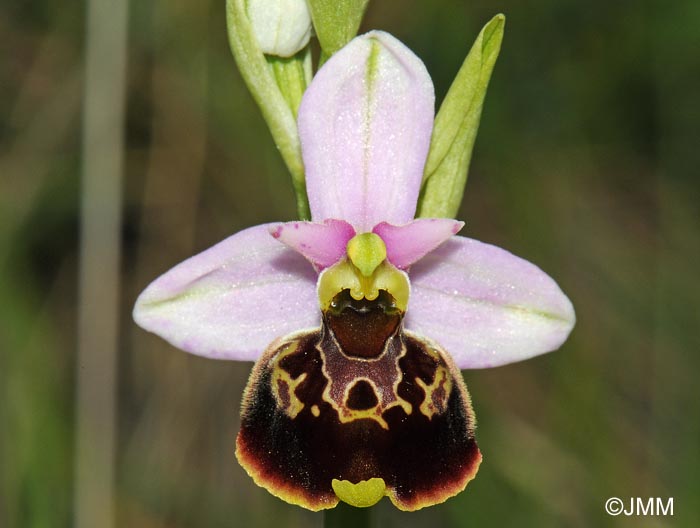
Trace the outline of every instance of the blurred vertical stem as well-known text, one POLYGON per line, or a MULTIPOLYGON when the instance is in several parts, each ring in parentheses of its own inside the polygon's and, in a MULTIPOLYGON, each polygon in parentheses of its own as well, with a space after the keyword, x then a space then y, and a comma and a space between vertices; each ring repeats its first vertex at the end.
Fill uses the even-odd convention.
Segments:
POLYGON ((341 502, 334 508, 330 509, 324 511, 324 528, 365 528, 370 526, 371 522, 371 508, 357 508, 341 502))
POLYGON ((75 473, 76 483, 74 502, 76 528, 110 528, 114 526, 114 458, 116 359, 118 332, 119 275, 121 206, 128 2, 124 0, 88 0, 87 7, 82 154, 82 167, 78 328, 75 473))

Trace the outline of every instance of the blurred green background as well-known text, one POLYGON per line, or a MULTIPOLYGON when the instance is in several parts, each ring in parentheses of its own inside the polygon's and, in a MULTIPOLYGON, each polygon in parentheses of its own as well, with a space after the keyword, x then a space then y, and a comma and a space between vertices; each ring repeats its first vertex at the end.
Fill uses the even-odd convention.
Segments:
MULTIPOLYGON (((414 514, 399 513, 386 500, 374 509, 374 526, 535 527, 700 526, 700 316, 700 184, 700 3, 695 0, 590 1, 374 0, 362 29, 384 28, 403 40, 424 60, 442 97, 482 25, 499 11, 507 15, 506 35, 487 97, 460 218, 468 222, 462 234, 504 247, 540 266, 557 280, 576 306, 579 323, 560 351, 505 368, 464 372, 479 421, 477 437, 485 458, 477 478, 457 498, 414 514), (603 505, 611 497, 674 497, 674 517, 638 518, 606 516, 603 505)), ((252 483, 233 456, 240 398, 251 364, 218 362, 187 355, 136 327, 129 316, 135 297, 152 279, 178 262, 245 227, 267 221, 293 219, 296 209, 287 173, 227 48, 222 0, 131 2, 129 16, 121 256, 118 312, 116 406, 102 410, 116 420, 113 455, 115 527, 134 527, 321 526, 322 517, 282 503, 252 483)), ((71 527, 77 508, 75 477, 77 416, 80 223, 85 4, 78 2, 6 0, 0 7, 0 320, 0 527, 71 527)))

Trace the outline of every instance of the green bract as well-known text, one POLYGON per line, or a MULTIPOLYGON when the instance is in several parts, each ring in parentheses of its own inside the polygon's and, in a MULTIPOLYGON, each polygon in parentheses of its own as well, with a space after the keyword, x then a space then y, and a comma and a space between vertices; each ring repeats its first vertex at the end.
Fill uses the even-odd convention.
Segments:
POLYGON ((322 61, 329 57, 349 42, 356 35, 369 0, 307 0, 316 34, 319 40, 323 53, 322 61))
POLYGON ((455 217, 462 199, 471 155, 480 120, 481 112, 490 77, 500 50, 504 29, 505 15, 499 14, 486 24, 478 36, 447 94, 436 117, 429 153, 425 167, 422 187, 417 210, 417 217, 455 217))

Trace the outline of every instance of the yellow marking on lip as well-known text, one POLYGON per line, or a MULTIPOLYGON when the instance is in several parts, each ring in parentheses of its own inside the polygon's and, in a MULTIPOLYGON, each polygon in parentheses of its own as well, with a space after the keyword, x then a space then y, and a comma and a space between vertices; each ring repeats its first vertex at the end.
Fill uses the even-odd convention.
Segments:
MULTIPOLYGON (((350 358, 341 353, 334 356, 335 361, 341 361, 343 368, 331 370, 326 351, 321 347, 316 347, 322 359, 322 371, 328 382, 322 394, 322 399, 327 402, 334 408, 341 423, 348 423, 361 419, 374 419, 384 430, 389 430, 389 426, 382 414, 389 409, 400 406, 408 416, 414 411, 411 403, 398 396, 398 387, 403 379, 399 365, 399 360, 406 355, 406 348, 404 344, 400 352, 393 358, 392 365, 394 372, 392 384, 386 387, 393 397, 386 400, 383 398, 384 392, 380 388, 381 384, 371 378, 371 372, 383 367, 381 362, 385 357, 383 353, 380 358, 370 361, 374 366, 372 370, 366 371, 364 375, 354 376, 350 379, 342 380, 342 374, 352 372, 353 365, 363 365, 370 362, 363 359, 350 358), (351 387, 360 380, 365 380, 371 385, 378 400, 378 404, 370 409, 359 410, 351 409, 346 405, 351 387), (334 386, 338 383, 342 385, 342 391, 337 400, 331 394, 334 386), (341 373, 341 379, 336 375, 341 373)), ((341 352, 340 347, 336 344, 341 352)))
POLYGON ((383 417, 384 412, 396 406, 400 406, 408 416, 412 413, 412 405, 397 394, 397 382, 393 390, 396 399, 387 405, 383 405, 379 389, 375 381, 367 377, 356 377, 352 382, 347 384, 344 390, 342 405, 338 406, 326 392, 325 390, 322 396, 325 400, 330 402, 338 412, 338 417, 341 423, 348 423, 360 419, 372 419, 378 422, 383 429, 389 430, 389 425, 383 417), (360 380, 366 381, 371 386, 378 401, 376 405, 368 409, 352 409, 347 404, 350 392, 355 385, 360 380))
POLYGON ((452 388, 452 380, 446 368, 439 366, 435 372, 433 382, 429 385, 424 382, 418 377, 415 378, 416 384, 422 388, 425 394, 423 401, 419 408, 420 412, 431 419, 436 414, 441 414, 446 410, 448 401, 452 388), (442 386, 444 393, 441 397, 441 401, 436 405, 433 395, 442 386))
POLYGON ((352 506, 360 508, 369 507, 374 505, 386 495, 386 485, 383 479, 374 477, 367 480, 363 480, 357 483, 353 483, 347 480, 343 480, 333 479, 331 483, 336 496, 341 500, 352 506))
POLYGON ((292 342, 277 356, 272 365, 271 390, 279 408, 283 410, 290 418, 294 419, 304 407, 304 403, 296 396, 295 391, 298 386, 306 379, 307 374, 303 373, 296 378, 292 378, 290 374, 280 366, 281 360, 295 352, 298 346, 298 342, 292 342), (280 381, 287 386, 288 397, 289 401, 285 403, 280 392, 280 381))

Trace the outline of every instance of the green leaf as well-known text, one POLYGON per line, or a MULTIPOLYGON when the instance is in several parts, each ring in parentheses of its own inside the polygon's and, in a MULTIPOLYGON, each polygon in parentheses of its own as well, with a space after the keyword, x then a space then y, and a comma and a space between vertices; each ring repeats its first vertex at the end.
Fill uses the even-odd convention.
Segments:
POLYGON ((369 0, 307 0, 316 34, 319 40, 323 53, 322 60, 328 58, 355 37, 358 30, 369 0))
POLYGON ((279 68, 269 63, 258 44, 247 15, 245 0, 227 0, 226 6, 227 26, 229 42, 232 52, 245 83, 256 101, 271 132, 274 141, 291 174, 297 200, 298 211, 300 219, 309 219, 309 209, 306 191, 304 170, 296 122, 296 109, 298 108, 300 75, 306 76, 305 85, 310 78, 309 63, 304 51, 289 59, 287 64, 282 64, 279 68), (283 94, 278 84, 278 79, 284 79, 286 75, 295 78, 295 85, 283 94))
POLYGON ((467 178, 468 169, 481 115, 484 100, 491 75, 500 50, 504 32, 505 15, 499 14, 486 24, 478 36, 449 90, 436 117, 430 148, 424 171, 423 182, 418 207, 418 217, 455 217, 461 203, 467 178))

